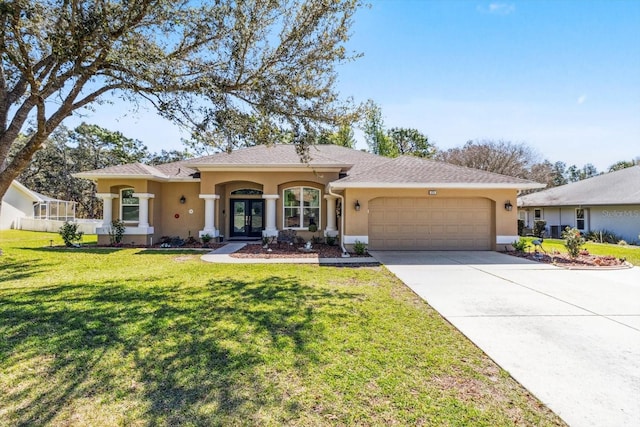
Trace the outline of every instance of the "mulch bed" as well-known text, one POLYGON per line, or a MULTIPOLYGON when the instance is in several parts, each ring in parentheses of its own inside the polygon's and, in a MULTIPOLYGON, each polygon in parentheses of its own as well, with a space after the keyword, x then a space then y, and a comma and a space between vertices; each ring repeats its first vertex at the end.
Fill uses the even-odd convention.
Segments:
POLYGON ((610 256, 597 256, 582 252, 577 258, 573 259, 567 254, 561 253, 550 253, 548 254, 540 252, 508 252, 510 255, 538 262, 552 264, 568 268, 588 268, 611 267, 626 267, 630 265, 625 260, 610 256))
MULTIPOLYGON (((263 248, 262 244, 249 244, 238 251, 230 255, 231 257, 244 258, 339 258, 343 255, 340 246, 332 246, 324 244, 318 244, 314 245, 309 253, 300 249, 305 245, 300 244, 278 243, 268 244, 268 248, 263 248)), ((358 255, 351 253, 350 257, 367 257, 370 255, 358 255)))

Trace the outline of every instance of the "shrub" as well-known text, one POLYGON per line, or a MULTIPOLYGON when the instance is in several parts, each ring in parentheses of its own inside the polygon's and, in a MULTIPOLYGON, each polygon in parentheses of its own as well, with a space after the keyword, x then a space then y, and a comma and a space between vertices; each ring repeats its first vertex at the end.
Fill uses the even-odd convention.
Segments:
POLYGON ((336 237, 328 235, 325 238, 325 240, 326 244, 330 246, 334 246, 337 242, 337 241, 336 237))
POLYGON ((316 232, 318 229, 317 225, 314 223, 313 223, 308 226, 308 231, 312 232, 316 232))
POLYGON ((524 230, 525 224, 524 220, 520 219, 518 219, 517 222, 518 235, 521 236, 525 235, 524 234, 524 230))
POLYGON ((544 237, 545 230, 546 226, 546 221, 542 220, 536 220, 535 222, 534 220, 533 234, 538 237, 544 237))
POLYGON ((323 243, 323 238, 319 236, 315 236, 315 235, 311 237, 311 242, 314 244, 319 244, 323 243))
POLYGON ((613 232, 604 229, 602 230, 597 230, 589 232, 585 237, 587 240, 592 241, 599 243, 609 243, 614 244, 622 240, 622 237, 613 232))
POLYGON ((358 240, 356 240, 353 246, 354 252, 358 255, 364 255, 366 250, 366 245, 362 242, 358 240))
POLYGON ((213 238, 210 234, 205 234, 201 236, 201 239, 204 244, 208 244, 213 238))
POLYGON ((66 247, 71 247, 75 244, 73 243, 82 240, 83 232, 78 231, 79 224, 75 223, 65 222, 58 231, 64 242, 66 247))
POLYGON ((621 240, 616 244, 624 246, 628 245, 628 244, 625 240, 621 240))
POLYGON ((124 222, 119 219, 116 219, 111 222, 111 227, 109 231, 109 236, 111 245, 115 246, 116 245, 120 245, 122 242, 125 230, 125 226, 124 222))
POLYGON ((521 237, 518 241, 513 241, 512 245, 516 252, 522 253, 526 252, 525 251, 529 246, 529 244, 527 240, 521 237))
POLYGON ((563 231, 562 236, 565 241, 564 244, 571 258, 576 258, 580 254, 582 247, 585 243, 585 240, 578 229, 568 227, 563 231))

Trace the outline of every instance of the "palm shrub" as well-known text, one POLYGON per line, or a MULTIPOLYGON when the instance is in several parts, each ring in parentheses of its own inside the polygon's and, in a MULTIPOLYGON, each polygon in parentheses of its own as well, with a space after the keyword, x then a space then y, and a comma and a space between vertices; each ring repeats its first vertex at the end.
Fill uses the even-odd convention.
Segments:
POLYGON ((60 228, 58 232, 62 238, 64 242, 66 247, 71 247, 75 244, 73 243, 81 240, 84 232, 78 231, 79 224, 75 223, 65 222, 60 228))
POLYGON ((516 252, 520 253, 524 253, 527 248, 529 247, 529 243, 526 239, 521 237, 518 241, 513 241, 512 245, 516 252))
POLYGON ((566 227, 562 234, 563 239, 565 240, 564 244, 571 258, 576 258, 579 254, 582 248, 585 243, 585 240, 579 230, 575 228, 566 227))

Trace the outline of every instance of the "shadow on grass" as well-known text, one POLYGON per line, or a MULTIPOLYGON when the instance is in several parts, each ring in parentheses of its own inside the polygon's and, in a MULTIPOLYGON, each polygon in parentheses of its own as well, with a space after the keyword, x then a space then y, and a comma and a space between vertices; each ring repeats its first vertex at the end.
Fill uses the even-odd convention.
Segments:
POLYGON ((127 248, 112 248, 102 247, 104 248, 88 247, 71 248, 63 247, 43 247, 39 248, 27 247, 22 247, 21 250, 38 252, 55 253, 71 253, 94 254, 108 254, 116 252, 127 248))
POLYGON ((128 282, 59 286, 0 295, 0 378, 0 406, 5 408, 6 421, 13 425, 47 424, 61 413, 64 420, 78 401, 91 401, 91 412, 109 411, 101 406, 101 402, 126 401, 128 409, 137 408, 140 418, 147 424, 222 424, 230 420, 248 422, 266 404, 273 404, 294 412, 296 405, 278 403, 284 396, 264 375, 263 368, 283 354, 283 362, 304 375, 305 366, 317 360, 313 344, 323 339, 323 325, 315 320, 318 308, 331 307, 335 316, 347 311, 352 294, 319 289, 299 283, 295 278, 270 277, 259 282, 220 279, 208 281, 207 285, 186 287, 178 285, 152 286, 128 282))
POLYGON ((27 261, 22 260, 18 262, 10 259, 8 260, 1 260, 0 265, 0 283, 17 280, 26 279, 31 277, 43 271, 43 268, 50 265, 35 259, 27 261))

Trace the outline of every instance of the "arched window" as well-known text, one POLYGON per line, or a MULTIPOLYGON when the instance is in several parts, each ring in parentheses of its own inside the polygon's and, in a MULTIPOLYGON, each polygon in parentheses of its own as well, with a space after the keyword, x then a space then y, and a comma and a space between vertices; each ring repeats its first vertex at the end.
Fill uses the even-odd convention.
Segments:
POLYGON ((284 214, 283 216, 284 220, 283 228, 293 228, 304 229, 308 228, 310 224, 315 224, 319 229, 320 225, 320 190, 309 187, 293 187, 284 190, 283 200, 284 214))
POLYGON ((138 222, 139 218, 139 199, 132 194, 136 191, 132 188, 128 188, 121 190, 120 219, 123 221, 129 223, 134 222, 138 222))

